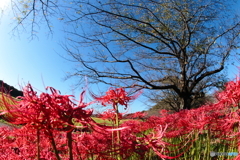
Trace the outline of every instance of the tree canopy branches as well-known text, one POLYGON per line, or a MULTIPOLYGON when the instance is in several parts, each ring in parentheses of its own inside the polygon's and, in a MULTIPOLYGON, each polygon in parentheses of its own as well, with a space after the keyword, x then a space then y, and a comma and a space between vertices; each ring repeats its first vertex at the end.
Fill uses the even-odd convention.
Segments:
POLYGON ((238 15, 231 13, 231 2, 215 0, 210 1, 204 0, 195 1, 185 0, 179 0, 175 1, 167 0, 156 1, 134 0, 123 1, 115 0, 107 1, 75 1, 76 10, 76 14, 69 16, 70 20, 69 22, 74 23, 74 27, 81 26, 81 30, 77 29, 67 33, 72 34, 69 43, 76 44, 76 50, 67 49, 69 55, 81 63, 87 70, 80 70, 71 76, 80 76, 87 75, 95 82, 102 82, 123 87, 129 87, 136 86, 142 88, 157 90, 172 89, 182 100, 182 108, 190 108, 191 103, 195 95, 203 91, 217 83, 219 74, 224 68, 227 59, 239 42, 239 30, 240 23, 238 15), (81 50, 81 47, 89 47, 94 48, 94 52, 89 54, 81 50), (111 83, 108 79, 119 79, 119 83, 115 84, 111 83))
POLYGON ((11 3, 12 11, 17 22, 17 23, 13 29, 14 32, 18 32, 22 29, 28 31, 27 27, 30 27, 30 34, 32 38, 37 35, 38 29, 39 31, 42 26, 40 25, 46 25, 46 26, 51 34, 53 33, 52 25, 51 21, 51 17, 58 15, 60 16, 61 14, 60 8, 62 7, 61 4, 54 0, 11 0, 11 3))
MULTIPOLYGON (((152 90, 172 90, 181 102, 179 108, 184 109, 190 109, 192 104, 199 93, 205 92, 219 82, 228 58, 232 55, 239 44, 240 22, 239 15, 234 10, 235 1, 221 0, 198 0, 196 1, 188 0, 103 0, 99 1, 93 0, 74 0, 67 6, 70 11, 64 13, 67 25, 73 27, 65 32, 69 36, 68 42, 64 47, 72 60, 82 65, 68 76, 80 78, 86 76, 90 77, 90 82, 95 83, 100 82, 114 86, 131 88, 135 87, 152 90), (118 80, 116 84, 110 79, 118 80)), ((54 7, 59 7, 55 1, 38 1, 42 7, 43 15, 47 23, 49 22, 47 18, 49 10, 54 12, 54 7)), ((26 14, 26 18, 32 13, 35 18, 36 5, 37 1, 33 0, 31 9, 26 14)), ((21 24, 23 19, 19 20, 21 24)))

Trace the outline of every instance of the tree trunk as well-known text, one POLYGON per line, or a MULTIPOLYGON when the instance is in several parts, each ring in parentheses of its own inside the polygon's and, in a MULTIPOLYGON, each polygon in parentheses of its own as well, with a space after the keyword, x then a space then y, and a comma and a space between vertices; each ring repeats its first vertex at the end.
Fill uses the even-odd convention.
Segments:
POLYGON ((181 93, 183 94, 179 97, 181 98, 180 110, 185 109, 191 109, 192 108, 191 103, 192 103, 192 99, 190 95, 186 93, 181 93))

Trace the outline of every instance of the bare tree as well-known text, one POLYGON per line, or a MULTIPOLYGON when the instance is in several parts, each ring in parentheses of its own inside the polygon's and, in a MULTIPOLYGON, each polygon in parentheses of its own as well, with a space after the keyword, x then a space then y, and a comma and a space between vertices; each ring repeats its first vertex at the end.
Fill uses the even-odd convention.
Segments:
POLYGON ((100 82, 110 85, 121 87, 137 87, 152 90, 171 90, 179 97, 181 109, 190 109, 192 103, 203 90, 218 83, 220 74, 224 68, 229 56, 233 54, 239 42, 239 36, 240 26, 239 15, 233 11, 233 1, 213 0, 200 0, 196 1, 188 0, 128 0, 124 1, 118 0, 96 1, 93 0, 89 1, 76 1, 74 6, 75 14, 68 15, 69 21, 74 26, 72 30, 67 32, 70 35, 68 43, 64 48, 75 61, 81 64, 84 68, 78 67, 69 77, 75 77, 88 76, 94 84, 100 82), (117 82, 110 79, 119 80, 117 82))
POLYGON ((40 29, 41 28, 46 26, 51 34, 53 33, 52 25, 51 20, 52 17, 57 16, 61 17, 61 4, 56 0, 11 0, 11 5, 13 14, 16 21, 16 25, 14 25, 13 32, 18 32, 22 31, 22 29, 25 31, 29 31, 28 27, 30 27, 30 35, 32 38, 35 37, 40 29))
MULTIPOLYGON (((64 12, 66 17, 69 21, 66 23, 73 28, 66 31, 69 38, 65 48, 72 60, 82 65, 74 70, 68 77, 76 77, 80 79, 84 76, 88 76, 92 83, 103 83, 114 86, 131 88, 135 87, 152 90, 163 91, 169 90, 174 92, 179 98, 181 109, 190 109, 192 103, 201 92, 217 83, 230 55, 234 54, 234 49, 238 48, 239 41, 240 21, 236 11, 234 13, 234 6, 237 2, 226 0, 127 0, 103 0, 99 1, 93 0, 72 0, 71 5, 63 6, 69 8, 69 12, 64 12)), ((18 9, 24 14, 19 19, 19 25, 28 17, 32 14, 32 26, 40 24, 35 20, 38 11, 42 12, 40 18, 44 18, 49 26, 48 15, 55 12, 55 7, 59 7, 58 1, 44 0, 33 0, 26 2, 32 5, 23 5, 26 9, 18 9)))
MULTIPOLYGON (((170 89, 169 90, 165 90, 157 91, 145 94, 144 95, 148 98, 150 102, 155 104, 156 105, 151 105, 149 109, 149 113, 156 114, 158 110, 163 109, 177 111, 181 110, 181 100, 179 96, 174 90, 170 89)), ((208 81, 213 81, 217 83, 212 83, 212 86, 208 87, 206 87, 206 85, 207 81, 203 81, 202 82, 198 84, 198 92, 195 93, 192 97, 191 104, 191 108, 197 108, 205 104, 214 102, 214 92, 217 90, 221 90, 224 88, 225 84, 228 80, 225 75, 226 74, 222 74, 222 78, 218 76, 219 80, 214 80, 213 77, 208 77, 208 81)), ((167 82, 162 82, 169 84, 168 80, 167 82)), ((177 79, 174 80, 177 81, 177 79)))

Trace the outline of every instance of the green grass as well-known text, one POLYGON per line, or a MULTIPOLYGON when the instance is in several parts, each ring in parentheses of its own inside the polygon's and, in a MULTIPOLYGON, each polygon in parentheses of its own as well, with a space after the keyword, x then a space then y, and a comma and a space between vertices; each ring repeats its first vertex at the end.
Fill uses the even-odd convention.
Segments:
MULTIPOLYGON (((20 100, 13 97, 10 97, 4 93, 0 92, 0 113, 3 113, 1 112, 6 110, 5 104, 6 105, 6 104, 9 105, 13 105, 17 102, 15 101, 19 101, 20 100), (4 101, 3 100, 4 97, 4 101), (5 101, 5 103, 3 102, 5 101)), ((3 123, 8 124, 6 125, 16 126, 14 125, 13 125, 4 119, 5 116, 5 118, 9 115, 7 114, 3 114, 5 115, 1 115, 0 118, 0 122, 3 123)))
MULTIPOLYGON (((109 120, 105 120, 101 118, 93 117, 92 118, 96 123, 104 125, 111 126, 113 125, 113 122, 109 120)), ((120 119, 120 124, 122 124, 124 122, 130 120, 128 119, 122 119, 121 121, 120 119)))
POLYGON ((102 119, 103 118, 92 117, 93 120, 97 123, 109 126, 113 124, 112 123, 111 121, 102 119))

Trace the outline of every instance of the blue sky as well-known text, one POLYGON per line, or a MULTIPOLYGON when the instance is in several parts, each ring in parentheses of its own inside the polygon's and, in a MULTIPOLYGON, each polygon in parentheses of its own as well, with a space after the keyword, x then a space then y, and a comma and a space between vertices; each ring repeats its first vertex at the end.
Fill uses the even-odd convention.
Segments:
MULTIPOLYGON (((59 55, 65 55, 65 52, 60 45, 64 40, 64 34, 61 27, 56 27, 62 24, 56 19, 56 23, 54 23, 54 34, 49 36, 49 33, 46 26, 41 26, 41 29, 37 35, 38 36, 31 41, 29 31, 18 34, 13 34, 12 30, 16 24, 13 24, 13 16, 10 11, 5 9, 4 13, 0 13, 0 45, 0 79, 12 86, 13 86, 19 89, 29 83, 40 93, 45 91, 45 86, 51 86, 61 91, 61 94, 69 94, 74 95, 77 99, 86 83, 74 90, 73 87, 76 83, 78 79, 72 79, 65 81, 64 79, 66 76, 67 72, 71 71, 78 64, 75 64, 66 60, 59 55)), ((130 108, 127 112, 132 112, 141 111, 149 108, 142 102, 146 101, 143 97, 136 100, 130 104, 130 108)), ((100 86, 96 85, 92 86, 89 84, 89 88, 96 94, 100 92, 101 84, 100 86)), ((101 106, 94 107, 97 111, 101 110, 101 106)), ((89 101, 91 97, 87 96, 85 101, 89 101)), ((1 2, 0 5, 1 8, 1 2)))
MULTIPOLYGON (((13 34, 12 30, 14 26, 12 23, 13 21, 13 17, 10 13, 9 10, 5 10, 5 12, 1 13, 0 26, 0 45, 1 43, 0 52, 0 79, 9 84, 17 88, 23 86, 29 82, 38 92, 45 91, 44 86, 51 86, 61 91, 62 94, 74 94, 77 98, 81 91, 82 86, 75 90, 74 91, 72 85, 76 84, 77 79, 72 79, 65 81, 64 80, 67 72, 72 70, 77 65, 65 60, 58 54, 64 55, 65 51, 61 47, 59 44, 64 40, 64 35, 60 27, 55 27, 62 24, 55 23, 54 33, 52 36, 48 36, 48 30, 44 27, 41 26, 41 29, 37 35, 38 37, 32 40, 29 39, 29 32, 17 34, 13 34)), ((148 109, 148 106, 146 106, 144 97, 140 97, 132 103, 131 103, 129 112, 134 112, 148 109)), ((231 79, 238 73, 237 67, 230 67, 228 72, 231 79)), ((98 93, 101 86, 96 85, 94 86, 89 86, 94 93, 98 93)), ((98 106, 95 110, 100 110, 98 106)), ((86 99, 88 102, 89 98, 86 99)), ((56 22, 58 21, 56 17, 56 22)), ((1 2, 0 5, 1 8, 1 2)))

